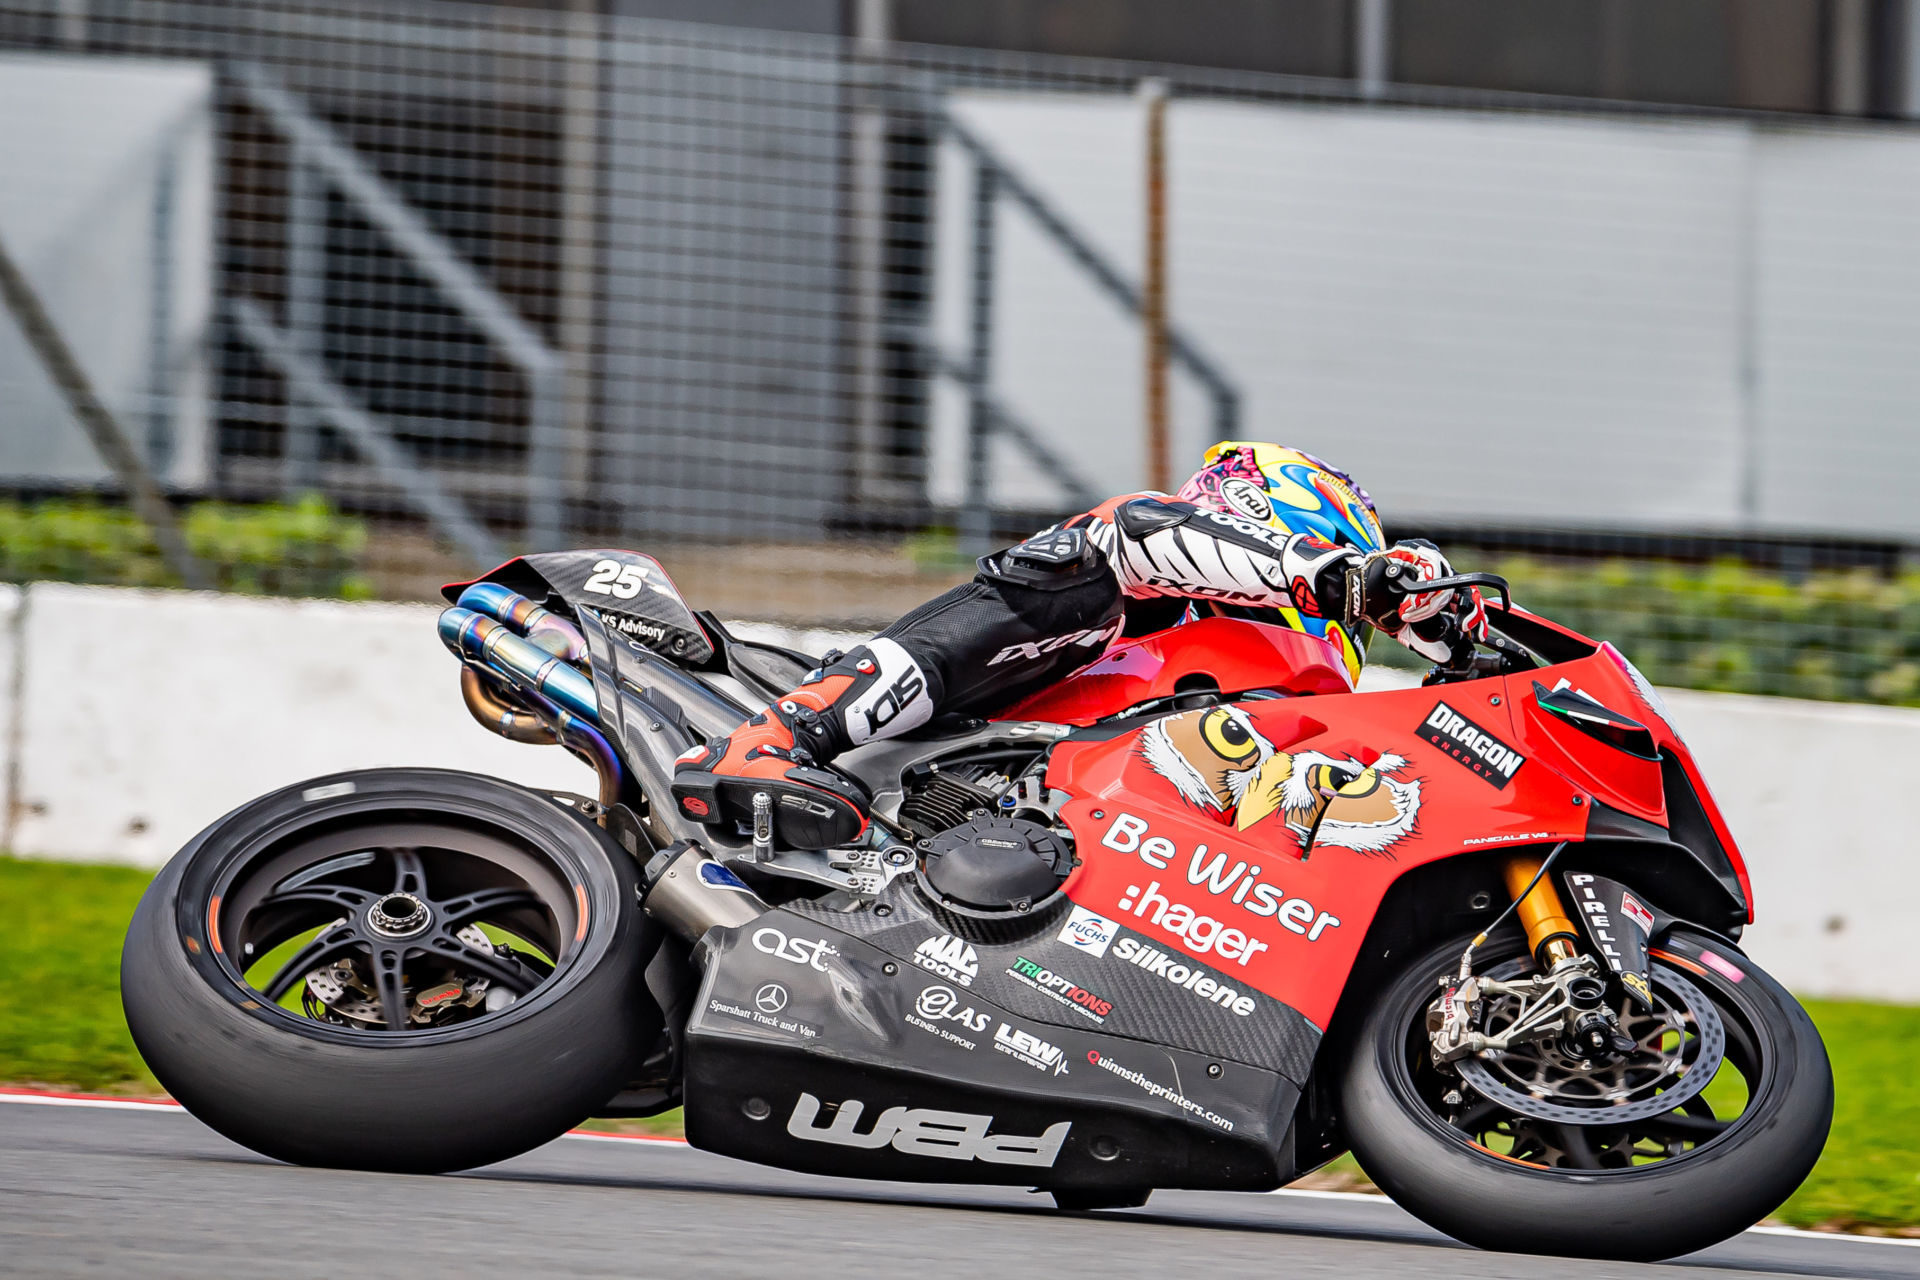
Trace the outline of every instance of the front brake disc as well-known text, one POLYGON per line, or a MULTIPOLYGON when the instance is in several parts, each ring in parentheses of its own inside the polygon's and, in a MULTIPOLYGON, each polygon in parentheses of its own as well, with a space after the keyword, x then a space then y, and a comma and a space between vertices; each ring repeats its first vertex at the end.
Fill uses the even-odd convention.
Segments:
MULTIPOLYGON (((1462 1076, 1483 1096, 1520 1115, 1540 1120, 1579 1125, 1624 1124, 1671 1112, 1696 1096, 1714 1077, 1725 1057, 1726 1035, 1719 1013, 1707 996, 1673 970, 1661 964, 1654 969, 1655 1008, 1643 1013, 1629 1002, 1618 1012, 1622 1026, 1640 1046, 1634 1054, 1613 1063, 1587 1064, 1561 1050, 1556 1038, 1464 1058, 1456 1064, 1462 1076), (1670 1035, 1678 1035, 1677 1044, 1667 1045, 1670 1035)), ((1490 1019, 1512 1015, 1515 998, 1505 997, 1506 1008, 1490 1004, 1490 1019)), ((1501 965, 1488 976, 1515 977, 1524 963, 1514 961, 1515 975, 1503 974, 1501 965)))

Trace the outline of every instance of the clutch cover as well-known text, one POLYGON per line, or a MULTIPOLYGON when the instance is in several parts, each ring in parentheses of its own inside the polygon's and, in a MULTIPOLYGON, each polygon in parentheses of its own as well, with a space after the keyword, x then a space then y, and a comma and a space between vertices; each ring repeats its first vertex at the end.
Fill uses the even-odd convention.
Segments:
POLYGON ((1066 843, 1048 828, 1024 819, 991 817, 972 820, 942 832, 928 842, 916 871, 921 889, 934 904, 964 916, 995 918, 1027 914, 1058 893, 1074 862, 1066 843))

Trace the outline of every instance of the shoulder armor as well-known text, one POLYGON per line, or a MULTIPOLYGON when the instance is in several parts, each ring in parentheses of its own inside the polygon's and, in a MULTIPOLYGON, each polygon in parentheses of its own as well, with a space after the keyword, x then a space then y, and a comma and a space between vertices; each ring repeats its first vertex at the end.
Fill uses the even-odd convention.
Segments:
POLYGON ((1114 521, 1124 535, 1137 541, 1157 531, 1185 523, 1195 515, 1199 508, 1190 503, 1165 501, 1153 498, 1140 498, 1121 505, 1115 510, 1114 521))

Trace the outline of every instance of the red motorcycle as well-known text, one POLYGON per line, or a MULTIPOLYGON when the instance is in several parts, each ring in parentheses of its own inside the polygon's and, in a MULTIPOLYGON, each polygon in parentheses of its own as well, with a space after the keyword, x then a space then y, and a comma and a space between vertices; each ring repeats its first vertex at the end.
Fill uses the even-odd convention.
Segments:
POLYGON ((1486 644, 1459 642, 1421 688, 1358 694, 1324 641, 1252 622, 1213 617, 1116 645, 1090 667, 989 722, 949 720, 850 752, 837 763, 871 793, 870 824, 848 847, 799 851, 778 845, 770 796, 737 831, 691 827, 665 799, 674 757, 799 681, 814 657, 742 640, 689 606, 653 559, 626 551, 529 555, 454 588, 440 624, 476 719, 510 739, 563 745, 598 771, 597 795, 547 795, 474 775, 394 768, 316 778, 244 805, 192 841, 154 882, 133 922, 121 970, 129 1027, 157 1078, 194 1113, 241 1144, 295 1163, 416 1172, 471 1167, 530 1150, 590 1116, 639 1116, 681 1106, 693 1145, 776 1166, 864 1178, 1032 1185, 1069 1210, 1137 1206, 1157 1187, 1260 1191, 1282 1186, 1350 1149, 1381 1189, 1438 1229, 1484 1248, 1641 1260, 1687 1253, 1745 1229, 1789 1195, 1818 1159, 1832 1114, 1832 1076, 1818 1035, 1801 1007, 1738 948, 1752 898, 1739 850, 1656 693, 1620 653, 1516 607, 1496 608, 1486 644))

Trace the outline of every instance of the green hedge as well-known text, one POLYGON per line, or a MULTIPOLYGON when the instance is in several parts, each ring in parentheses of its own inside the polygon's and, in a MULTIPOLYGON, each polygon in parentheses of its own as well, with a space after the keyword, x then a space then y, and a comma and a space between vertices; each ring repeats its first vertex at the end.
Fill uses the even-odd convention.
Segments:
MULTIPOLYGON (((1460 555, 1462 568, 1489 569, 1508 577, 1521 604, 1618 646, 1657 683, 1679 687, 1832 700, 1920 705, 1920 570, 1888 576, 1865 570, 1812 572, 1791 577, 1730 562, 1697 565, 1651 560, 1582 561, 1460 555)), ((373 595, 363 565, 368 536, 364 521, 336 513, 320 496, 310 496, 292 504, 245 506, 208 502, 191 506, 182 515, 188 541, 225 591, 357 599, 373 595)), ((144 525, 123 508, 82 499, 0 504, 0 581, 60 580, 134 586, 177 586, 144 525)), ((1373 660, 1403 667, 1420 663, 1391 642, 1375 641, 1373 660)), ((940 538, 910 542, 909 552, 922 559, 940 538)))
MULTIPOLYGON (((251 506, 204 502, 185 509, 181 520, 192 552, 209 568, 219 589, 242 593, 362 599, 373 593, 361 567, 367 541, 365 522, 335 512, 322 497, 310 495, 295 503, 251 506)), ((129 510, 88 499, 58 499, 25 504, 0 502, 0 581, 54 580, 143 587, 179 586, 147 529, 129 510)))
POLYGON ((1865 570, 1812 572, 1795 577, 1760 571, 1736 562, 1691 565, 1641 560, 1572 562, 1510 557, 1472 566, 1500 573, 1511 581, 1517 603, 1617 646, 1656 683, 1688 688, 1816 699, 1920 705, 1920 571, 1888 576, 1865 570))

